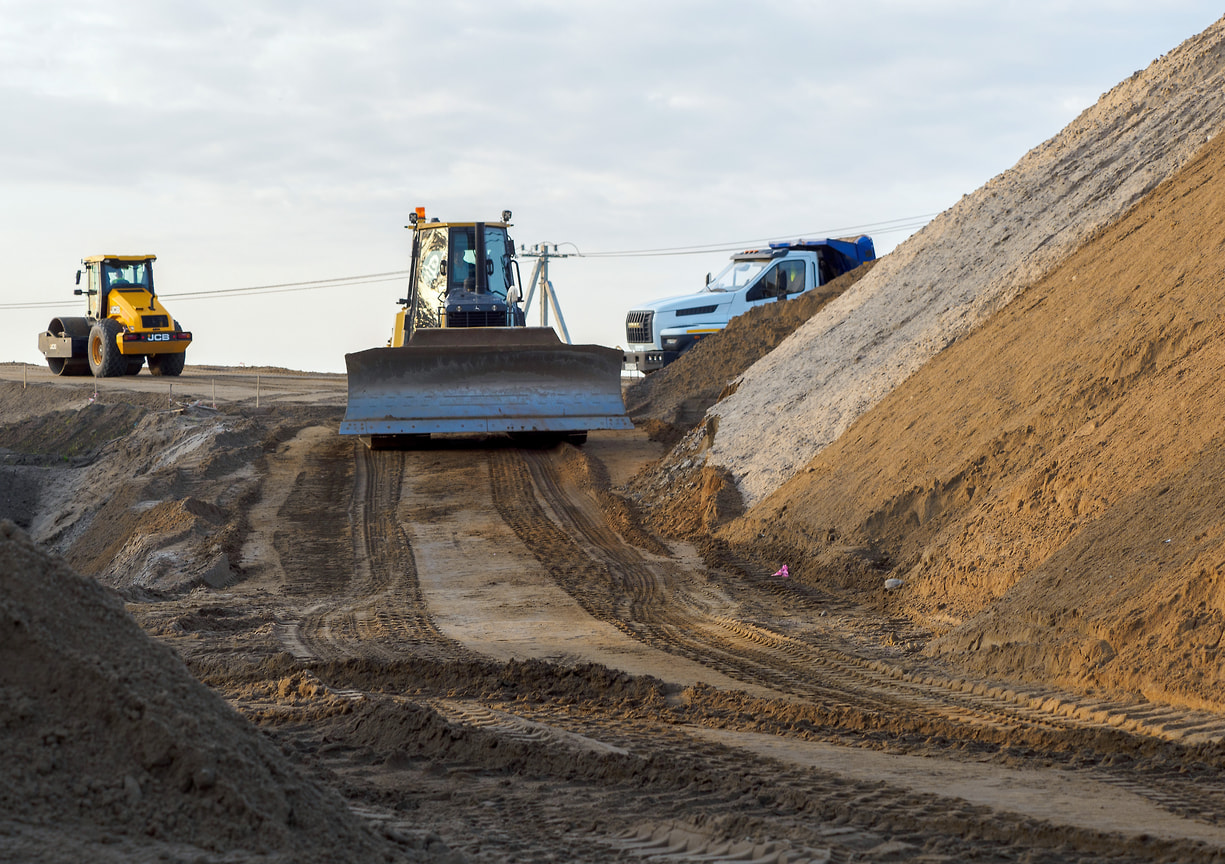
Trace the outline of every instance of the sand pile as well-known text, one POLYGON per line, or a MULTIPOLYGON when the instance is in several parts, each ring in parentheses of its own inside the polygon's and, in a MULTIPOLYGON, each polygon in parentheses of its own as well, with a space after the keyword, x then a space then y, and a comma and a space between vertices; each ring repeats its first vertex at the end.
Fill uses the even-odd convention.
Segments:
POLYGON ((638 380, 625 391, 626 411, 638 427, 645 428, 653 439, 672 447, 727 390, 728 385, 832 301, 869 273, 875 262, 870 262, 796 298, 760 305, 733 319, 725 329, 700 341, 664 369, 638 380))
POLYGON ((118 596, 91 579, 77 576, 62 562, 47 555, 9 521, 0 523, 0 750, 0 847, 6 860, 88 861, 275 861, 364 862, 413 859, 360 826, 337 795, 302 775, 272 744, 186 671, 170 650, 147 637, 126 612, 118 596))
POLYGON ((841 592, 887 613, 907 615, 934 635, 926 649, 981 673, 1089 691, 1123 692, 1190 707, 1225 708, 1225 409, 1220 383, 1225 371, 1225 137, 1210 138, 1225 118, 1225 19, 1114 89, 1060 134, 932 223, 743 376, 734 395, 719 402, 652 476, 636 478, 635 496, 656 504, 649 521, 657 530, 724 542, 767 574, 786 563, 794 580, 841 592), (745 517, 718 503, 731 476, 753 505, 745 517))
POLYGON ((996 316, 937 356, 858 420, 797 475, 721 535, 770 559, 789 564, 794 578, 849 591, 863 601, 914 617, 938 635, 928 648, 984 673, 1074 687, 1129 692, 1190 707, 1225 708, 1225 394, 1225 137, 1217 137, 1193 161, 996 316), (902 579, 901 589, 885 590, 885 578, 902 579))
MULTIPOLYGON (((1183 166, 1225 124, 1225 18, 1105 94, 1058 135, 1028 153, 1019 163, 952 207, 884 259, 868 275, 745 373, 737 391, 711 409, 720 419, 706 458, 731 473, 748 505, 763 499, 843 433, 852 423, 940 351, 974 329, 1183 166)), ((697 435, 676 459, 691 457, 702 445, 697 435)))

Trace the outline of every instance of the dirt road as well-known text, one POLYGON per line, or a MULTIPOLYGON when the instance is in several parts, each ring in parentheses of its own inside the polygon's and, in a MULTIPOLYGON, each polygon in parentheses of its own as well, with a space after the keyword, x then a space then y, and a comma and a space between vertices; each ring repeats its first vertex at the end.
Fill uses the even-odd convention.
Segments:
POLYGON ((642 532, 618 488, 660 451, 641 433, 593 433, 586 447, 520 448, 503 439, 442 438, 408 451, 374 451, 335 433, 344 404, 344 377, 192 368, 173 385, 143 376, 103 382, 95 397, 92 379, 54 380, 41 369, 0 367, 0 517, 12 519, 83 572, 121 590, 141 627, 175 649, 193 671, 388 837, 438 835, 454 860, 603 862, 613 860, 903 861, 1218 860, 1225 855, 1225 783, 1220 780, 1225 723, 1216 715, 1089 698, 971 678, 917 657, 923 634, 736 558, 665 541, 642 532), (81 423, 106 426, 96 446, 65 459, 66 441, 87 435, 81 423), (59 421, 77 424, 70 439, 49 434, 59 421))

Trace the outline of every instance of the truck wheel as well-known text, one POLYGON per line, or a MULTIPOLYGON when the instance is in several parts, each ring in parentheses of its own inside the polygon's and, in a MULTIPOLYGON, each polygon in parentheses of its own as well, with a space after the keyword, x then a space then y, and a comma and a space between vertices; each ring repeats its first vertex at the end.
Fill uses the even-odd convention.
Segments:
POLYGON ((150 374, 154 376, 179 376, 182 372, 185 365, 185 352, 149 355, 148 362, 150 374))
POLYGON ((116 377, 126 374, 128 359, 121 354, 117 342, 117 337, 122 331, 121 325, 113 319, 107 318, 99 321, 91 328, 87 352, 90 368, 95 377, 116 377))

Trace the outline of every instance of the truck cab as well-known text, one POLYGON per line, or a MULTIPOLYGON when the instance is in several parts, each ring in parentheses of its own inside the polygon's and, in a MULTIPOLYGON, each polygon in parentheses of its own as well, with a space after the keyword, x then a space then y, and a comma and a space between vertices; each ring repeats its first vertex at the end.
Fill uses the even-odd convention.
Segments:
POLYGON ((825 284, 840 275, 875 257, 873 241, 865 235, 849 239, 800 240, 772 243, 765 248, 751 249, 732 255, 729 264, 698 293, 653 301, 630 310, 626 318, 627 349, 624 353, 624 369, 647 373, 663 368, 698 341, 723 329, 735 317, 758 305, 786 300, 825 284))

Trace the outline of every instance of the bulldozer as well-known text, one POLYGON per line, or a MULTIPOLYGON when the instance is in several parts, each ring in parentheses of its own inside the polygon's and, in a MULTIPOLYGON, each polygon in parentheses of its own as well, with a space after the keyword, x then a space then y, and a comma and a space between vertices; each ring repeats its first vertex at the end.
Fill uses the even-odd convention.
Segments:
MULTIPOLYGON (((86 317, 53 317, 45 332, 39 335, 38 344, 52 373, 61 376, 91 374, 98 378, 138 374, 147 360, 150 373, 155 376, 179 376, 184 368, 186 350, 192 339, 192 333, 182 330, 156 296, 153 277, 154 255, 98 255, 82 259, 87 286, 75 288, 74 295, 86 295, 88 308, 86 317)), ((76 272, 76 285, 81 286, 82 270, 76 272)))
POLYGON ((503 211, 499 222, 428 222, 422 207, 409 216, 412 244, 407 297, 400 299, 392 334, 385 347, 345 354, 349 398, 339 434, 359 436, 370 449, 394 448, 436 433, 509 433, 512 437, 562 439, 581 445, 590 430, 631 429, 620 392, 621 352, 604 346, 564 344, 551 327, 526 327, 521 278, 509 230, 511 211, 503 211))

